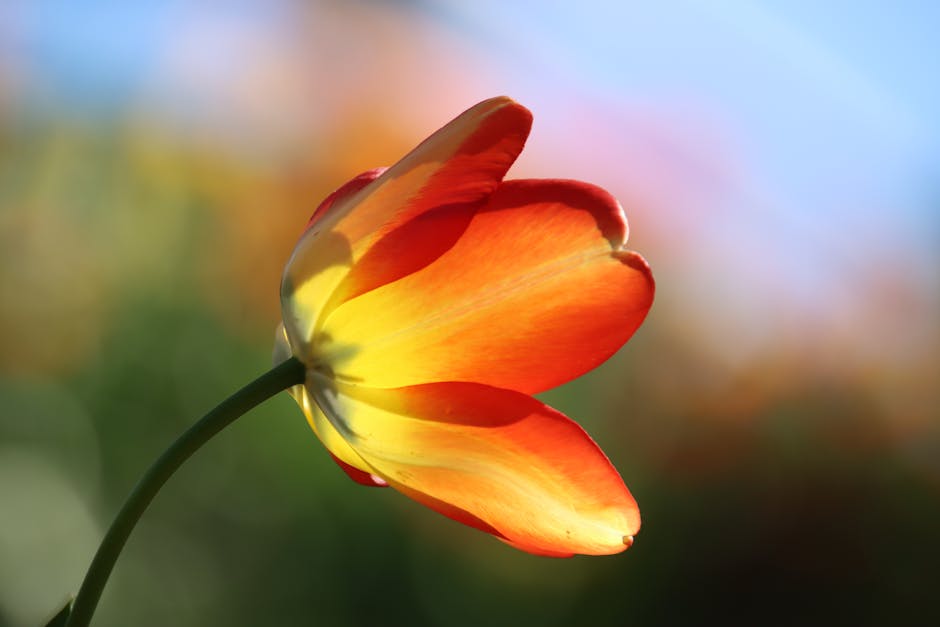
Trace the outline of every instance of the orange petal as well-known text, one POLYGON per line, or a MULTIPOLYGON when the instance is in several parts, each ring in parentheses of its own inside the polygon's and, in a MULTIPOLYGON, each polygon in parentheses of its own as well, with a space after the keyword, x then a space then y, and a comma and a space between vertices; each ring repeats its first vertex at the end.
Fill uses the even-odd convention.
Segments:
POLYGON ((376 475, 359 469, 345 462, 341 459, 331 453, 331 456, 335 463, 355 482, 369 487, 387 487, 388 483, 376 475))
POLYGON ((314 212, 309 220, 306 228, 309 230, 312 226, 330 212, 330 210, 338 201, 341 205, 347 201, 349 197, 354 195, 385 172, 388 168, 376 168, 371 170, 364 172, 350 180, 333 192, 323 200, 314 212))
POLYGON ((316 213, 288 263, 282 282, 282 305, 292 346, 299 350, 312 340, 318 321, 328 310, 349 298, 416 271, 444 252, 461 235, 475 209, 488 199, 522 149, 531 125, 531 112, 510 99, 503 97, 487 100, 466 111, 423 142, 416 149, 369 184, 349 187, 316 213), (369 250, 402 228, 417 228, 418 233, 405 233, 406 242, 423 241, 425 246, 408 245, 408 255, 395 254, 402 246, 389 239, 378 263, 369 250), (432 211, 437 217, 426 223, 412 221, 432 211), (424 236, 432 227, 435 237, 424 236))
POLYGON ((616 470, 589 436, 568 417, 521 393, 478 384, 448 382, 394 389, 377 389, 331 383, 324 378, 314 393, 329 419, 372 472, 407 495, 456 520, 484 530, 521 549, 543 555, 610 554, 625 550, 641 525, 636 504, 616 470))
POLYGON ((317 356, 330 364, 338 378, 374 387, 398 387, 437 381, 471 381, 532 393, 555 387, 599 365, 623 345, 644 319, 653 300, 654 284, 648 266, 638 254, 621 249, 627 233, 625 218, 615 199, 598 187, 572 181, 510 181, 503 183, 485 208, 478 211, 459 240, 435 261, 413 274, 356 297, 337 308, 322 325, 324 342, 317 356))

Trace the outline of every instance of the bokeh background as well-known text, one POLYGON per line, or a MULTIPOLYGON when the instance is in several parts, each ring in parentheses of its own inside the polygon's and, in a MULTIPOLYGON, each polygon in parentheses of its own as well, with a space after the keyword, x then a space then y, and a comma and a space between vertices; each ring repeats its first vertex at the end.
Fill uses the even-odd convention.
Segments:
POLYGON ((75 591, 104 529, 145 467, 196 417, 269 366, 280 271, 307 217, 324 195, 360 171, 393 162, 432 131, 480 99, 507 93, 535 111, 534 134, 511 176, 575 177, 601 184, 622 199, 631 223, 631 246, 648 257, 659 285, 650 318, 625 349, 593 373, 544 397, 586 426, 616 463, 640 504, 645 525, 633 548, 617 557, 556 560, 528 556, 423 509, 392 491, 359 488, 334 467, 286 393, 256 410, 211 442, 164 489, 126 547, 98 610, 99 625, 391 625, 940 624, 940 335, 940 164, 939 5, 931 2, 754 1, 580 2, 244 0, 238 2, 7 0, 0 5, 0 625, 37 625, 75 591))

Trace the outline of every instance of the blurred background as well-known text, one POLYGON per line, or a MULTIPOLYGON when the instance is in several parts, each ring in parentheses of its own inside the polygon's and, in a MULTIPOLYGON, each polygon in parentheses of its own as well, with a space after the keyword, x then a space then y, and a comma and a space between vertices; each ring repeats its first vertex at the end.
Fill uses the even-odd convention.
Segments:
POLYGON ((0 4, 0 625, 38 625, 76 590, 103 532, 143 469, 192 421, 269 366, 280 272, 310 212, 327 193, 360 171, 392 163, 431 132, 480 99, 507 93, 534 111, 534 132, 511 177, 575 177, 606 186, 624 203, 631 225, 631 247, 647 256, 658 282, 657 302, 636 337, 606 365, 544 398, 586 426, 617 465, 641 506, 645 526, 632 549, 617 557, 554 560, 529 556, 423 509, 393 492, 355 486, 335 467, 285 393, 212 440, 164 489, 132 537, 100 602, 99 625, 389 625, 940 624, 940 391, 940 161, 939 6, 932 2, 672 1, 661 3, 580 2, 243 0, 237 2, 8 0, 0 4))

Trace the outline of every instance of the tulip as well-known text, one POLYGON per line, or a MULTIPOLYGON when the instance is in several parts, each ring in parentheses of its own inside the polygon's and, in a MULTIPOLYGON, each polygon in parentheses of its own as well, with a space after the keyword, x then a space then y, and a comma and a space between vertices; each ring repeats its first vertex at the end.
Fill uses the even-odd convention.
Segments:
POLYGON ((628 229, 622 208, 610 194, 594 185, 570 180, 502 180, 528 139, 532 113, 509 98, 501 97, 478 103, 432 135, 394 166, 362 173, 329 196, 313 214, 284 271, 281 292, 283 320, 276 334, 275 363, 294 357, 304 365, 305 381, 289 389, 318 437, 342 469, 359 484, 391 487, 428 507, 529 553, 553 556, 618 553, 630 546, 640 526, 639 508, 619 474, 591 437, 575 422, 531 396, 576 378, 605 361, 631 337, 651 307, 655 285, 648 266, 640 255, 624 249, 628 229))

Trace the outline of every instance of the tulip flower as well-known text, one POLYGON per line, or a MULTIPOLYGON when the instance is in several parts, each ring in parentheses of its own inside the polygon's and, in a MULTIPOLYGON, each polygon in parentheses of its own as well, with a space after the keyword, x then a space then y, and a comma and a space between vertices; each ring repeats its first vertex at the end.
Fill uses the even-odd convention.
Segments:
POLYGON ((621 347, 641 324, 651 305, 655 286, 648 266, 641 256, 624 248, 628 229, 622 208, 608 192, 587 183, 568 180, 502 180, 527 140, 532 120, 529 110, 502 96, 478 103, 432 135, 393 167, 368 171, 340 187, 315 210, 285 269, 281 290, 283 321, 277 332, 275 362, 294 357, 305 365, 305 382, 290 389, 314 431, 342 469, 359 484, 391 487, 434 510, 530 553, 554 556, 618 553, 630 546, 640 526, 639 509, 621 477, 600 448, 576 422, 532 397, 595 368, 621 347))
POLYGON ((174 441, 137 482, 100 543, 74 601, 60 608, 49 624, 88 627, 114 565, 135 526, 165 482, 213 436, 260 403, 286 389, 297 400, 313 430, 342 469, 359 484, 391 487, 436 511, 530 553, 552 556, 618 553, 631 545, 640 525, 639 509, 616 469, 580 425, 530 396, 571 380, 602 363, 628 340, 649 311, 655 287, 643 257, 624 248, 628 230, 622 209, 610 193, 586 183, 566 180, 502 180, 526 141, 532 121, 529 111, 506 97, 478 103, 434 134, 390 169, 365 172, 337 190, 316 209, 286 267, 281 288, 283 320, 276 334, 275 367, 226 398, 174 441))

